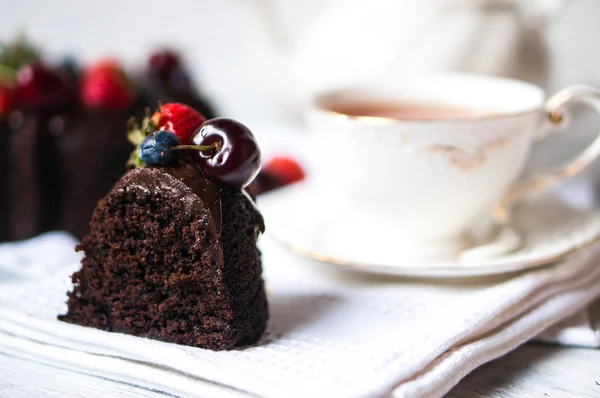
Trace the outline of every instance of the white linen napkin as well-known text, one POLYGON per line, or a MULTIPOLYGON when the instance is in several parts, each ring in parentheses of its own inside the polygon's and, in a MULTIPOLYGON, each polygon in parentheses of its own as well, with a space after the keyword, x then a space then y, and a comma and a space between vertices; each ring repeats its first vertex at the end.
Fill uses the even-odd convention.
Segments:
POLYGON ((574 346, 592 348, 600 348, 600 299, 587 308, 581 311, 567 319, 554 325, 536 337, 536 340, 544 342, 560 344, 566 346, 574 346))
POLYGON ((372 397, 379 396, 409 397, 442 396, 474 368, 506 353, 553 325, 587 307, 600 293, 600 244, 575 253, 561 263, 524 273, 488 278, 456 280, 396 279, 332 272, 315 263, 290 255, 266 238, 261 241, 271 314, 268 329, 261 341, 254 346, 226 352, 215 352, 86 328, 57 321, 56 315, 66 312, 65 293, 70 287, 70 274, 79 267, 80 255, 73 252, 74 241, 64 234, 50 233, 24 243, 0 245, 0 352, 177 395, 196 396, 238 396, 244 393, 265 397, 296 396, 372 397))

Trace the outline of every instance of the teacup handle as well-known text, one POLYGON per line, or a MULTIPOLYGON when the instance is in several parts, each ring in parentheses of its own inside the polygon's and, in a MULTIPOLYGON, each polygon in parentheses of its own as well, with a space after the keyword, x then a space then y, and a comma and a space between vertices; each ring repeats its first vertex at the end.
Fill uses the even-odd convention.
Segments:
MULTIPOLYGON (((497 223, 506 224, 509 220, 511 208, 515 202, 527 196, 545 191, 564 180, 580 173, 593 163, 600 155, 600 133, 579 155, 565 166, 522 182, 510 188, 494 209, 493 218, 497 223)), ((576 85, 561 90, 546 101, 544 108, 546 114, 553 125, 559 125, 564 119, 562 108, 565 104, 572 102, 581 102, 590 106, 600 113, 600 92, 592 87, 581 85, 576 85)))

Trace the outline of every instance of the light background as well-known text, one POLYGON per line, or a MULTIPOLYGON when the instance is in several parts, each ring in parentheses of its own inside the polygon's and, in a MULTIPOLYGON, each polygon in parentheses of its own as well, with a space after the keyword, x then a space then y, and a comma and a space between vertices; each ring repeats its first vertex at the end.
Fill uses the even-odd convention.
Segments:
MULTIPOLYGON (((118 55, 132 67, 144 61, 151 48, 160 43, 175 44, 184 51, 190 67, 202 88, 225 114, 248 121, 275 121, 280 117, 276 102, 265 89, 269 77, 263 69, 264 45, 253 41, 248 33, 253 20, 249 12, 249 0, 171 0, 167 1, 147 0, 106 0, 102 1, 78 0, 0 0, 0 40, 8 40, 19 31, 24 31, 51 55, 74 54, 85 61, 108 55, 118 55)), ((600 84, 600 0, 573 0, 556 17, 547 28, 545 34, 550 46, 551 56, 550 91, 574 83, 600 84)), ((319 7, 326 2, 341 0, 274 0, 279 17, 292 39, 300 37, 307 30, 319 7)), ((594 135, 600 120, 587 115, 584 120, 577 123, 566 145, 563 136, 552 139, 544 145, 552 148, 552 153, 560 157, 566 156, 579 148, 594 135), (553 143, 563 138, 558 145, 553 143)))

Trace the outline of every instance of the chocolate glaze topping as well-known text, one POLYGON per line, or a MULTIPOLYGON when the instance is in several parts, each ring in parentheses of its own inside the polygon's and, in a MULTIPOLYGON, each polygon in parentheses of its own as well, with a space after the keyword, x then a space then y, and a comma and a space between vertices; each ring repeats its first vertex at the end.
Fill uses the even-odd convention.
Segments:
POLYGON ((221 211, 220 188, 205 178, 197 167, 188 163, 177 165, 170 165, 159 167, 164 171, 185 184, 199 197, 200 197, 211 213, 215 222, 218 232, 221 228, 221 211))
MULTIPOLYGON (((114 188, 123 188, 129 186, 161 190, 181 199, 185 201, 189 194, 188 188, 198 197, 199 197, 209 211, 212 218, 217 236, 221 233, 221 210, 220 189, 216 185, 205 179, 197 167, 188 163, 182 163, 180 164, 157 167, 153 166, 145 166, 128 172, 125 178, 121 179, 114 188), (186 185, 184 187, 179 184, 173 184, 173 178, 186 185)), ((191 205, 187 211, 194 211, 191 205)))

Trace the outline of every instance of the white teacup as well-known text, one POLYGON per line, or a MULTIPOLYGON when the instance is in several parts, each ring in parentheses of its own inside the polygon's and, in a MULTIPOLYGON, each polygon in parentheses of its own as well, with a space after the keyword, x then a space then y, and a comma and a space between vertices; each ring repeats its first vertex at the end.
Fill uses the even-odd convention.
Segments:
POLYGON ((511 204, 524 195, 548 189, 553 183, 578 173, 600 155, 600 138, 595 141, 572 163, 554 172, 515 185, 527 162, 533 142, 563 120, 561 106, 570 101, 586 102, 600 112, 600 94, 588 86, 575 86, 565 89, 547 100, 541 88, 521 81, 472 75, 449 74, 413 77, 409 80, 327 92, 316 97, 308 116, 309 127, 314 145, 316 173, 328 191, 352 206, 347 222, 365 223, 360 227, 374 226, 359 233, 381 238, 387 244, 394 244, 408 255, 441 257, 465 249, 476 226, 490 220, 500 223, 506 222, 511 204), (361 115, 356 103, 379 105, 361 115), (401 117, 368 116, 385 112, 405 115, 401 117), (413 106, 438 106, 422 112, 413 106), (382 107, 384 103, 400 106, 382 107))

